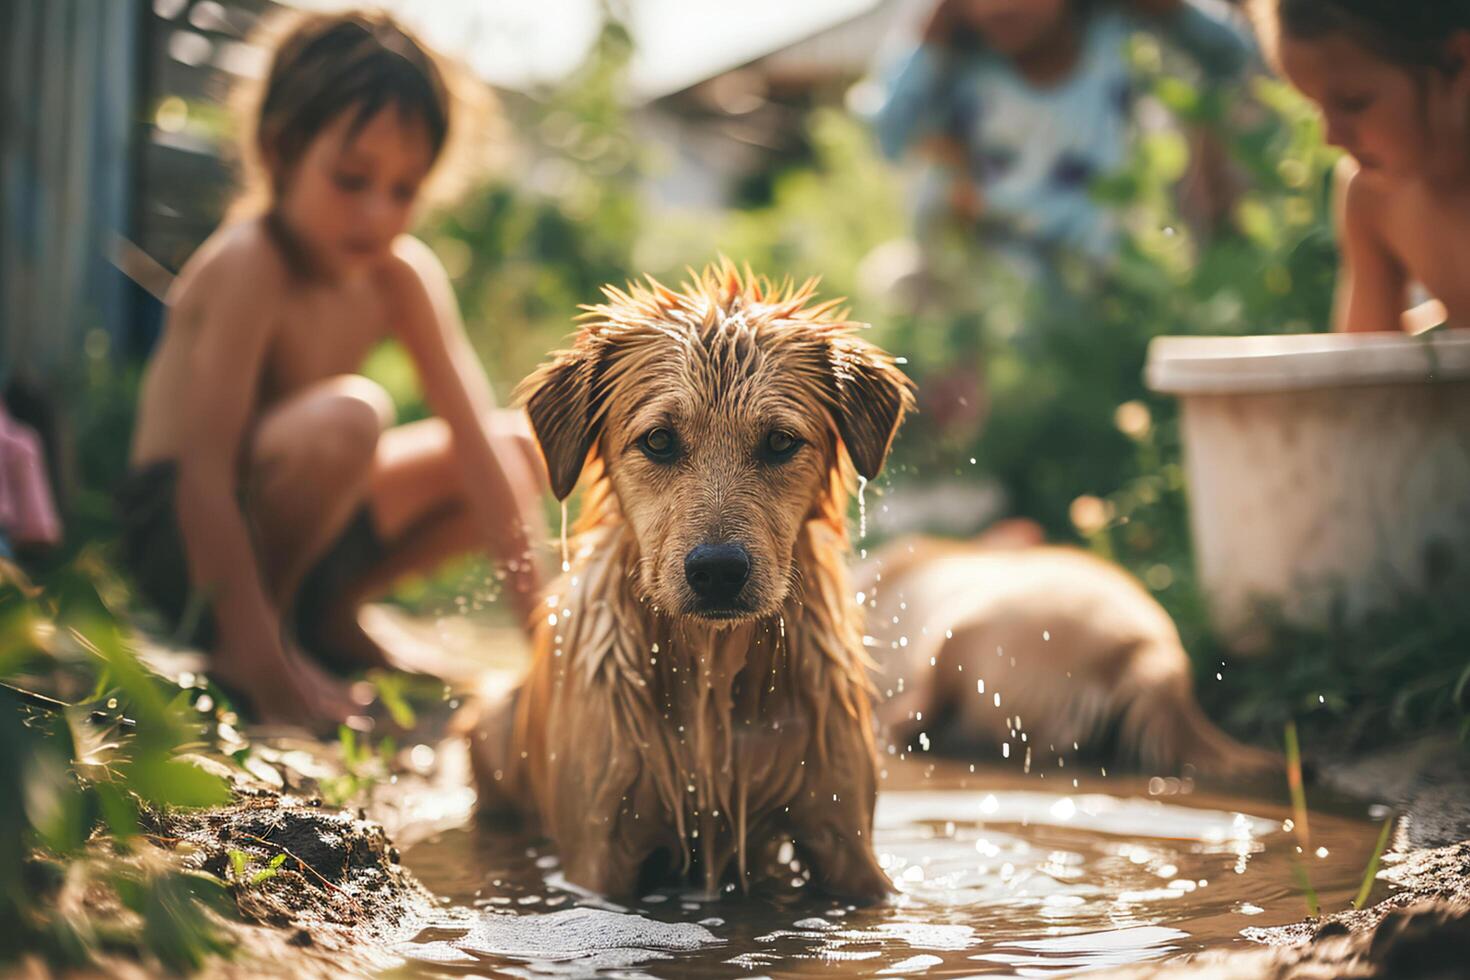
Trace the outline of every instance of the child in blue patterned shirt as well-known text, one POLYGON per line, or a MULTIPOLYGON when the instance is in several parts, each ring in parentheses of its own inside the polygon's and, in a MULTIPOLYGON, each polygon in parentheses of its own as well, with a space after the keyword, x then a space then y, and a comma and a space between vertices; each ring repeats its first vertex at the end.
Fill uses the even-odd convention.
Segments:
POLYGON ((916 145, 948 173, 950 207, 963 218, 998 227, 1005 237, 1104 259, 1114 251, 1116 234, 1115 217, 1088 193, 1093 179, 1123 168, 1129 151, 1134 98, 1124 46, 1133 31, 1151 29, 1189 53, 1210 79, 1234 78, 1255 62, 1255 49, 1249 32, 1219 0, 1135 0, 1117 5, 1075 0, 941 0, 925 30, 922 43, 893 77, 874 124, 884 153, 895 159, 916 145))

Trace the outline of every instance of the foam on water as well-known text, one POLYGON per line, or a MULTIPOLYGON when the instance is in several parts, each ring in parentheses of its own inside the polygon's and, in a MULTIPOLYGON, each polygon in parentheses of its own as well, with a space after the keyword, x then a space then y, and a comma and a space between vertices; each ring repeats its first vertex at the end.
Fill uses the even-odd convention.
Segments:
POLYGON ((687 951, 720 944, 720 940, 703 925, 692 923, 665 923, 636 914, 615 912, 598 908, 573 908, 545 914, 484 914, 461 930, 449 925, 433 931, 437 933, 461 933, 451 937, 401 943, 395 951, 411 960, 441 964, 469 964, 487 960, 519 959, 531 965, 531 972, 559 976, 596 976, 607 970, 622 969, 669 957, 670 952, 687 951), (552 965, 572 962, 572 969, 552 965))

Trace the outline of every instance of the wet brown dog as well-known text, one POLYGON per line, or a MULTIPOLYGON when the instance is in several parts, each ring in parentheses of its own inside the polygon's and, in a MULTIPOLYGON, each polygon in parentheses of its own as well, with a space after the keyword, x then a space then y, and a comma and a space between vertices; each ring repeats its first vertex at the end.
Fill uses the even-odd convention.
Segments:
POLYGON ((590 475, 568 569, 549 593, 529 675, 510 703, 488 713, 472 744, 483 809, 510 809, 535 819, 557 845, 568 881, 606 895, 630 896, 660 858, 711 893, 732 879, 744 888, 761 871, 757 844, 790 838, 820 888, 857 899, 877 899, 890 889, 870 846, 877 779, 859 614, 846 574, 848 481, 877 475, 911 397, 911 385, 886 354, 856 336, 831 303, 813 304, 812 286, 778 289, 725 263, 676 292, 655 283, 605 291, 607 303, 588 308, 574 343, 528 379, 522 392, 558 498, 566 499, 584 470, 590 475))
POLYGON ((853 582, 865 601, 880 700, 876 713, 888 737, 901 750, 921 741, 920 732, 951 750, 997 752, 1006 744, 1011 758, 1032 758, 1049 766, 1113 728, 1123 756, 1169 772, 1187 764, 1204 774, 1236 776, 1282 769, 1278 755, 1238 743, 1212 724, 1194 700, 1190 661, 1172 619, 1146 589, 1122 569, 1077 548, 1043 546, 1039 528, 1014 520, 970 542, 911 537, 888 543, 856 571, 853 582))

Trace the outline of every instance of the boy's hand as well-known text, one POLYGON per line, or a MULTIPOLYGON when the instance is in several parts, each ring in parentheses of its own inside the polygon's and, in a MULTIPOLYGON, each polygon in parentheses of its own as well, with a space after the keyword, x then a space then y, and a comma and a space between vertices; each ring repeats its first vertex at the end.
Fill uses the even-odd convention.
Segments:
POLYGON ((346 687, 309 662, 300 652, 277 645, 267 649, 257 649, 248 654, 222 650, 216 653, 210 675, 228 689, 247 699, 253 716, 261 722, 299 725, 314 730, 332 730, 360 711, 348 696, 346 687))

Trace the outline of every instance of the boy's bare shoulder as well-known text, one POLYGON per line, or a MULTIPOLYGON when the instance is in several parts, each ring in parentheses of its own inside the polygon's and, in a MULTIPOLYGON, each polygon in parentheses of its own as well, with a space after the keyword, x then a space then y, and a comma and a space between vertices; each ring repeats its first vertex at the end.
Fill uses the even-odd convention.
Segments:
POLYGON ((285 294, 289 279, 289 271, 283 256, 260 218, 224 226, 217 230, 192 256, 181 271, 168 298, 170 307, 182 311, 198 311, 220 303, 244 303, 258 311, 279 301, 285 294))
POLYGON ((442 283, 447 283, 448 275, 439 258, 427 244, 412 235, 404 234, 396 239, 384 263, 385 281, 390 288, 401 289, 421 288, 432 292, 442 283))
POLYGON ((415 315, 416 311, 431 310, 430 321, 437 320, 448 304, 452 306, 455 301, 452 286, 447 273, 438 257, 428 245, 413 236, 404 234, 397 239, 380 267, 378 279, 389 307, 400 312, 400 326, 410 327, 425 318, 415 315))

